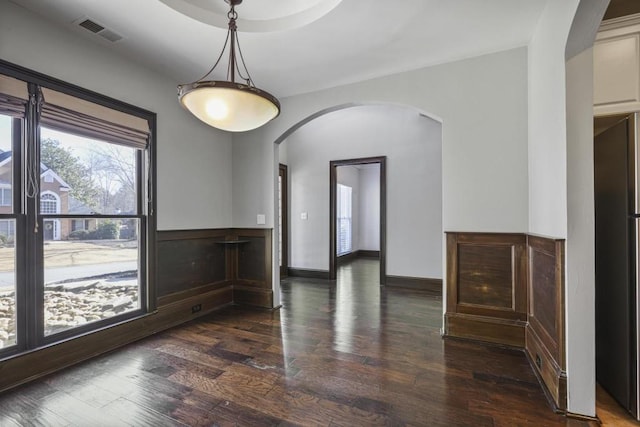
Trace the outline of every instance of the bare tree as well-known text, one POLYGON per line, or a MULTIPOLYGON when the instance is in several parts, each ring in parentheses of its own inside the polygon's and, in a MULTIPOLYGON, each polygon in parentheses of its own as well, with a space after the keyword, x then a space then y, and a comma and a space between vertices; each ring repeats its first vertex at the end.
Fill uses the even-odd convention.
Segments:
POLYGON ((136 179, 135 176, 136 167, 135 163, 136 159, 135 152, 133 149, 122 147, 112 144, 101 144, 93 148, 90 158, 92 164, 91 168, 94 175, 94 181, 98 184, 101 189, 101 202, 105 212, 131 212, 135 210, 136 179))

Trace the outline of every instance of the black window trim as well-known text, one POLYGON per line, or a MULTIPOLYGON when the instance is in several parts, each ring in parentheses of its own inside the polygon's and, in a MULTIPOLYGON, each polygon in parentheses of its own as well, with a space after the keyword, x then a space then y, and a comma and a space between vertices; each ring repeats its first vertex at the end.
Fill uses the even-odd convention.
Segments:
MULTIPOLYGON (((38 87, 45 87, 146 120, 149 125, 149 136, 147 150, 136 154, 138 188, 141 193, 138 199, 138 215, 108 215, 104 217, 140 218, 140 236, 147 236, 139 241, 139 249, 142 260, 139 267, 139 277, 144 278, 140 291, 141 309, 119 315, 48 336, 44 335, 43 313, 44 301, 42 273, 42 233, 35 239, 29 239, 30 244, 25 246, 22 242, 27 242, 28 218, 25 212, 36 212, 39 197, 30 200, 24 197, 25 188, 13 192, 13 214, 0 216, 5 217, 9 216, 16 219, 16 257, 24 262, 16 265, 16 328, 18 344, 0 350, 0 361, 58 342, 96 332, 107 327, 148 315, 156 310, 155 263, 155 245, 157 226, 156 211, 157 190, 156 186, 157 142, 157 118, 156 113, 79 86, 46 75, 0 59, 0 73, 29 83, 29 91, 32 95, 38 87), (37 319, 27 319, 27 305, 39 307, 39 310, 30 310, 37 319), (37 263, 35 270, 26 265, 26 259, 35 259, 37 263), (20 285, 35 281, 38 285, 29 287, 20 285), (17 251, 23 251, 18 258, 17 251), (29 328, 19 326, 29 324, 29 328)), ((13 146, 14 158, 22 159, 23 150, 34 129, 27 125, 34 117, 32 104, 28 102, 25 119, 13 118, 14 137, 13 146)), ((25 165, 14 162, 14 183, 23 183, 25 165)), ((62 217, 59 215, 38 215, 41 227, 45 216, 62 217)), ((38 122, 35 131, 39 137, 38 122)), ((100 217, 93 215, 79 217, 100 217)))

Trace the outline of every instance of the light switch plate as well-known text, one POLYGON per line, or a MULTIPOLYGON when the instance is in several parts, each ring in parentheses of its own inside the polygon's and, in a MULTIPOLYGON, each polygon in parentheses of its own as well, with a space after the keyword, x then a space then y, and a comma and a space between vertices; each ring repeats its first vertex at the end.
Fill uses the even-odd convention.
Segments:
POLYGON ((262 225, 266 224, 266 218, 265 214, 257 214, 257 223, 258 225, 262 225))
POLYGON ((308 218, 308 213, 306 212, 302 212, 301 215, 301 220, 307 220, 308 218))

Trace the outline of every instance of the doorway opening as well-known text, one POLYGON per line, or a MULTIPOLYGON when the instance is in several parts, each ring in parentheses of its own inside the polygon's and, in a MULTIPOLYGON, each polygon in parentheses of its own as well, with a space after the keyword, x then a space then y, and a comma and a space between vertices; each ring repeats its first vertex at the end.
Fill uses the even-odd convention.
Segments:
MULTIPOLYGON (((293 126, 275 141, 273 187, 274 229, 279 229, 279 179, 275 172, 280 164, 287 164, 288 192, 288 227, 281 227, 288 233, 287 270, 288 278, 297 277, 312 279, 335 280, 361 271, 359 265, 367 264, 366 281, 376 287, 380 284, 402 286, 409 282, 421 285, 430 279, 441 280, 443 268, 442 187, 442 122, 407 106, 376 104, 372 105, 343 105, 315 113, 293 126), (381 214, 375 233, 371 232, 366 235, 378 243, 375 247, 358 247, 354 240, 351 247, 361 254, 370 248, 377 258, 360 258, 341 267, 336 253, 338 218, 331 214, 337 207, 337 189, 332 183, 331 173, 336 174, 341 165, 356 168, 378 167, 378 185, 383 192, 375 201, 381 214), (389 193, 387 181, 400 191, 389 193), (387 169, 389 162, 402 166, 394 170, 387 169)), ((274 294, 280 291, 279 231, 275 231, 273 242, 274 294)))
POLYGON ((329 280, 337 280, 338 259, 354 258, 360 255, 377 255, 379 259, 379 277, 380 285, 384 285, 386 280, 386 156, 330 161, 329 186, 330 190, 329 265, 329 280), (359 179, 377 172, 377 182, 372 185, 367 185, 368 191, 360 183, 372 182, 370 179, 359 179), (367 200, 371 201, 370 192, 376 193, 378 201, 372 206, 367 200), (376 242, 370 242, 366 239, 377 232, 378 238, 376 242), (366 232, 372 227, 377 228, 372 232, 366 232), (360 241, 361 235, 364 243, 361 248, 360 241), (354 192, 354 185, 358 185, 358 190, 354 192), (349 185, 351 181, 357 184, 349 185))

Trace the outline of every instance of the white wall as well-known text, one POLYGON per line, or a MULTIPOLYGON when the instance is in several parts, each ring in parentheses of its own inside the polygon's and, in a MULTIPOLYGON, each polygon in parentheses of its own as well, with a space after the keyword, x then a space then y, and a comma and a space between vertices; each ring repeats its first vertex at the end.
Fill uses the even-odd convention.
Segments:
MULTIPOLYGON (((442 169, 443 229, 453 231, 524 232, 528 230, 527 117, 527 48, 523 47, 496 53, 282 99, 280 117, 255 131, 233 135, 233 227, 256 227, 256 211, 266 214, 266 227, 273 227, 275 236, 279 231, 273 215, 277 210, 277 201, 274 190, 277 186, 278 144, 286 134, 323 111, 349 105, 384 103, 412 106, 442 122, 442 169)), ((279 295, 279 267, 274 256, 273 278, 274 298, 279 295)), ((446 300, 446 283, 442 289, 446 300)), ((440 252, 444 251, 444 238, 440 252)))
POLYGON ((7 1, 0 1, 0 58, 16 64, 157 113, 157 169, 158 189, 157 212, 158 228, 162 230, 226 227, 231 226, 231 154, 231 135, 216 131, 200 122, 179 106, 176 93, 177 83, 97 45, 64 28, 53 25, 34 14, 7 1))
MULTIPOLYGON (((368 157, 387 156, 387 270, 389 275, 442 278, 442 235, 441 125, 437 122, 419 115, 414 109, 378 105, 352 108, 329 113, 305 125, 287 139, 290 183, 291 239, 291 267, 318 270, 329 270, 329 161, 368 157), (308 212, 308 220, 300 220, 300 212, 308 212)), ((358 200, 362 193, 354 167, 343 169, 343 179, 354 185, 358 200)), ((360 235, 355 237, 359 245, 360 235)))
MULTIPOLYGON (((527 48, 518 48, 506 51, 302 95, 281 99, 282 113, 277 119, 256 131, 234 135, 233 180, 233 224, 237 227, 256 226, 255 213, 260 210, 267 214, 267 227, 274 227, 274 187, 271 182, 279 158, 273 143, 289 129, 313 114, 328 108, 353 103, 374 103, 379 102, 412 106, 441 120, 443 136, 443 229, 453 231, 526 232, 528 228, 527 119, 527 48)), ((288 156, 290 161, 292 147, 289 143, 288 156)))
POLYGON ((380 169, 378 164, 371 164, 359 170, 360 187, 359 210, 359 250, 380 251, 380 169))
POLYGON ((286 141, 283 141, 279 146, 279 163, 287 165, 288 163, 287 149, 287 145, 286 141))
POLYGON ((570 412, 595 416, 595 265, 594 205, 593 144, 593 68, 593 49, 588 49, 567 62, 566 70, 567 94, 567 185, 568 231, 566 246, 566 344, 568 387, 568 408, 570 412))
POLYGON ((567 0, 559 2, 550 1, 543 12, 529 47, 529 91, 528 158, 529 180, 528 192, 529 198, 529 232, 551 237, 566 238, 567 233, 566 166, 567 159, 566 150, 565 74, 565 48, 572 21, 578 6, 579 0, 567 0))
POLYGON ((565 341, 566 353, 568 412, 595 417, 595 328, 593 163, 593 49, 582 50, 593 44, 594 37, 609 0, 571 0, 563 2, 548 2, 538 24, 529 49, 529 229, 531 233, 566 239, 565 306, 565 341))

